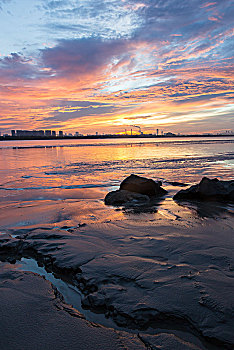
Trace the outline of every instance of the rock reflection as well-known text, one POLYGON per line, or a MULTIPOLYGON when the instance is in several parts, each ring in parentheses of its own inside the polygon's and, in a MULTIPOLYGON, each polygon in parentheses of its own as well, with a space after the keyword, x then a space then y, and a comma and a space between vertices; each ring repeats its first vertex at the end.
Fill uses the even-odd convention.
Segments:
POLYGON ((178 201, 174 201, 176 202, 178 206, 187 208, 197 215, 202 218, 210 218, 214 219, 219 218, 224 218, 228 215, 229 216, 234 214, 234 206, 230 204, 228 205, 224 205, 223 203, 215 202, 210 202, 190 201, 182 201, 184 202, 178 201))

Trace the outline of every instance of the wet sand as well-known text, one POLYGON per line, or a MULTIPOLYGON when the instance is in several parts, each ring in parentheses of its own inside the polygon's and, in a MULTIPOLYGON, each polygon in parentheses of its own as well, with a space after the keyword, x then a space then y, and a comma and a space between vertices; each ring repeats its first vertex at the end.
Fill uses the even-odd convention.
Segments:
POLYGON ((119 332, 112 329, 107 329, 98 325, 88 322, 75 310, 64 302, 62 298, 52 286, 42 278, 32 273, 20 272, 15 271, 13 267, 6 264, 0 263, 1 270, 0 277, 0 295, 1 325, 0 348, 3 350, 16 350, 23 349, 27 350, 38 349, 56 349, 60 350, 68 349, 93 350, 100 349, 107 350, 111 349, 115 350, 123 348, 134 350, 144 350, 145 346, 137 335, 130 335, 129 333, 119 332))
POLYGON ((104 206, 103 200, 106 190, 73 190, 70 196, 60 193, 61 200, 52 198, 52 190, 44 199, 21 202, 16 198, 0 208, 0 260, 6 263, 1 276, 1 309, 5 310, 0 322, 4 329, 1 350, 18 349, 13 343, 15 335, 14 329, 21 329, 17 334, 20 348, 36 350, 39 339, 35 334, 35 346, 27 345, 29 333, 26 316, 32 309, 32 338, 37 329, 42 340, 48 349, 66 348, 93 349, 117 348, 136 349, 171 349, 232 349, 234 345, 234 306, 233 301, 234 279, 234 265, 233 206, 219 203, 184 203, 179 205, 170 198, 179 188, 168 185, 169 194, 152 208, 144 208, 143 212, 138 207, 125 209, 104 206), (22 257, 33 258, 58 277, 77 287, 81 291, 83 308, 102 314, 121 330, 115 332, 112 326, 96 327, 76 315, 77 311, 71 312, 68 306, 57 309, 56 303, 63 304, 60 297, 54 298, 56 293, 49 283, 34 274, 20 271, 18 266, 22 257), (13 311, 10 300, 14 300, 15 306, 13 311), (64 333, 59 330, 60 325, 64 325, 64 333))

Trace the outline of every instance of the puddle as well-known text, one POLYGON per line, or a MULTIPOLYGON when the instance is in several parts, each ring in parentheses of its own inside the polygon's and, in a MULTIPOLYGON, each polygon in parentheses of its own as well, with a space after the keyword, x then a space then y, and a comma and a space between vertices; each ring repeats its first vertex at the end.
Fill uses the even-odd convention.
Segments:
POLYGON ((53 284, 62 295, 66 303, 71 305, 82 314, 83 314, 88 321, 100 324, 106 327, 110 328, 114 328, 120 330, 125 330, 122 328, 117 326, 110 318, 106 318, 104 314, 95 313, 88 310, 82 308, 81 302, 82 298, 82 294, 78 288, 62 280, 55 277, 53 273, 47 272, 44 267, 39 267, 35 259, 23 258, 21 260, 16 262, 17 266, 17 270, 28 272, 33 272, 38 274, 44 277, 53 284))

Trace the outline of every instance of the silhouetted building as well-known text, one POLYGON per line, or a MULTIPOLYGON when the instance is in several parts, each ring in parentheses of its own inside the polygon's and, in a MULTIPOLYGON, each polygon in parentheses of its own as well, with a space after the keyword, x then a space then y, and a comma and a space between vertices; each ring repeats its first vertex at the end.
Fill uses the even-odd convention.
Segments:
POLYGON ((59 131, 59 137, 63 137, 63 131, 59 131))
POLYGON ((16 134, 15 130, 11 130, 11 134, 13 138, 14 136, 15 138, 16 134))
POLYGON ((45 136, 47 137, 51 136, 51 130, 45 130, 45 136))
POLYGON ((44 137, 44 131, 42 130, 33 130, 31 131, 27 130, 16 130, 16 136, 19 137, 44 137))
POLYGON ((42 137, 44 137, 44 130, 38 130, 37 132, 36 130, 37 136, 42 137))
POLYGON ((56 132, 54 131, 52 131, 52 136, 55 137, 56 137, 56 132))

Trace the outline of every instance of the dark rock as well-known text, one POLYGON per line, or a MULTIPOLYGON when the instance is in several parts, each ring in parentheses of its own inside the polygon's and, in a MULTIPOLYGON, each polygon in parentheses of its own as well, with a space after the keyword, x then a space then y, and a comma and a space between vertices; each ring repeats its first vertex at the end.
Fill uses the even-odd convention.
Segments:
POLYGON ((187 189, 179 191, 172 199, 179 200, 199 200, 206 201, 204 200, 213 201, 234 201, 234 180, 228 181, 219 181, 216 177, 215 179, 211 179, 204 177, 199 184, 194 185, 187 189))
POLYGON ((105 198, 104 200, 106 205, 112 205, 116 206, 121 205, 128 203, 137 203, 135 204, 145 203, 149 202, 150 199, 149 196, 140 194, 135 192, 132 192, 124 190, 116 190, 118 191, 113 191, 108 193, 105 198))
POLYGON ((135 175, 131 175, 124 180, 120 185, 120 189, 116 191, 113 191, 107 194, 105 198, 105 204, 110 205, 118 206, 119 205, 144 205, 150 202, 156 197, 159 197, 164 195, 168 192, 161 187, 162 184, 161 181, 157 182, 151 179, 149 179, 135 175))
POLYGON ((120 190, 126 190, 132 192, 137 193, 151 197, 156 197, 164 195, 168 192, 161 187, 162 183, 161 181, 155 182, 154 180, 150 179, 149 179, 135 175, 132 174, 123 181, 120 185, 120 190))

